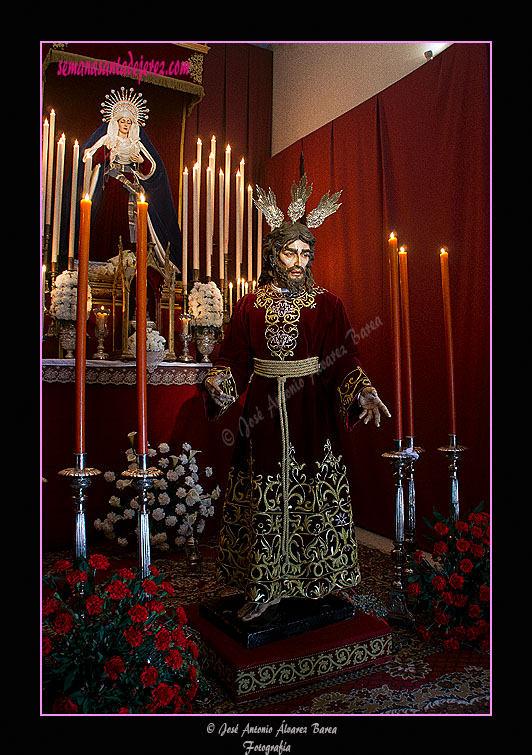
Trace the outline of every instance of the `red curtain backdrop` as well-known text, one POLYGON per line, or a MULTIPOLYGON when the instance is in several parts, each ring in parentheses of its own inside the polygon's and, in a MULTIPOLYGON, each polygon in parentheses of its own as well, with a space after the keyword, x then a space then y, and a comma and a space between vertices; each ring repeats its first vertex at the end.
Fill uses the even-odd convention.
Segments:
MULTIPOLYGON (((342 191, 340 210, 315 231, 318 240, 314 268, 316 281, 341 297, 350 316, 365 367, 385 404, 393 411, 394 396, 387 240, 392 229, 408 250, 414 402, 415 443, 426 450, 416 465, 418 532, 423 533, 422 516, 432 517, 433 506, 443 513, 448 510, 449 490, 446 458, 437 448, 448 443, 449 430, 444 329, 439 254, 442 245, 449 249, 454 346, 458 443, 469 447, 459 466, 461 510, 489 501, 490 487, 490 45, 456 43, 407 77, 279 153, 269 162, 267 183, 276 191, 280 207, 287 209, 292 181, 298 179, 301 151, 308 178, 315 186, 306 210, 312 209, 327 190, 342 191)), ((392 467, 380 455, 393 448, 394 422, 385 418, 380 428, 359 426, 345 441, 345 457, 350 465, 356 523, 363 527, 390 537, 394 535, 394 493, 392 467)))

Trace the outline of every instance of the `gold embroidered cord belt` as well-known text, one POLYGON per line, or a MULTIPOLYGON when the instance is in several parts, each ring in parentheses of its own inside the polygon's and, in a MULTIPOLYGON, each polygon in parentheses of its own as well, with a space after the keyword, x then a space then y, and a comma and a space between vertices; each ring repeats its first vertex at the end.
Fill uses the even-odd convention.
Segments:
POLYGON ((319 371, 319 357, 310 357, 306 359, 289 361, 254 359, 254 373, 262 377, 276 378, 278 383, 278 406, 280 418, 282 449, 281 461, 282 481, 283 515, 282 552, 286 559, 288 556, 288 522, 289 508, 288 504, 289 492, 288 486, 290 445, 286 402, 285 383, 287 378, 294 378, 303 377, 315 374, 319 371))

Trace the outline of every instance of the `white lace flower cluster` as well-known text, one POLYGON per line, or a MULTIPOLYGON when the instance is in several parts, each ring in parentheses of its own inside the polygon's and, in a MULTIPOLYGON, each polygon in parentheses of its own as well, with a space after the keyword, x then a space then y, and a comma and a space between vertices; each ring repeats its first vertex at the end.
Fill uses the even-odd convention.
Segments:
MULTIPOLYGON (((182 546, 189 537, 201 534, 204 530, 207 518, 215 514, 214 502, 221 496, 218 484, 209 494, 200 483, 200 475, 210 478, 214 472, 209 466, 201 473, 196 458, 200 452, 191 448, 190 444, 183 442, 181 453, 177 455, 172 454, 168 443, 161 443, 156 450, 149 447, 148 454, 152 458, 151 465, 157 464, 164 476, 155 479, 154 488, 149 494, 148 508, 150 519, 150 542, 152 546, 161 550, 169 550, 172 539, 175 545, 182 546)), ((121 546, 129 545, 128 537, 137 532, 136 514, 139 508, 138 498, 132 496, 131 480, 117 479, 114 472, 106 472, 103 479, 114 484, 118 493, 109 499, 111 510, 104 520, 96 519, 94 523, 97 530, 102 531, 108 539, 116 539, 121 546)), ((131 447, 126 453, 130 468, 136 466, 136 454, 133 447, 135 433, 130 433, 131 447)))
MULTIPOLYGON (((77 320, 77 292, 78 270, 66 270, 56 277, 51 296, 50 315, 58 320, 65 321, 77 320)), ((87 307, 87 318, 92 308, 92 298, 90 285, 88 286, 87 307)))
POLYGON ((203 327, 213 327, 220 328, 223 323, 223 299, 219 289, 214 281, 206 283, 195 283, 189 295, 188 301, 189 305, 189 314, 194 318, 196 326, 203 327))
MULTIPOLYGON (((147 327, 146 334, 147 352, 160 352, 165 350, 166 339, 155 329, 147 327)), ((135 355, 136 352, 136 331, 128 339, 128 350, 135 355)))

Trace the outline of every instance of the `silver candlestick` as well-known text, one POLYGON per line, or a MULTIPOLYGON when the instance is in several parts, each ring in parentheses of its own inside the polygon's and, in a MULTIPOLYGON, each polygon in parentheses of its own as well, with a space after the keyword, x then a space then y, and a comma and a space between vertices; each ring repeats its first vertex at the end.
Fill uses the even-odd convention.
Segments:
POLYGON ((190 324, 193 319, 190 315, 184 314, 180 316, 181 324, 181 329, 180 337, 183 343, 183 350, 181 354, 178 358, 178 361, 183 362, 193 362, 194 358, 190 354, 188 348, 189 343, 193 340, 193 336, 190 333, 190 324))
POLYGON ((447 455, 450 481, 450 489, 449 512, 450 520, 454 523, 459 520, 460 513, 458 481, 458 463, 463 452, 467 450, 467 447, 458 445, 456 441, 456 434, 449 434, 449 445, 440 447, 437 449, 447 455))
POLYGON ((403 482, 405 478, 405 473, 408 467, 413 464, 417 456, 411 449, 402 450, 402 440, 394 440, 394 452, 387 452, 381 455, 390 460, 394 468, 395 488, 395 537, 391 554, 392 561, 394 565, 394 579, 389 594, 389 600, 387 613, 388 619, 404 622, 413 622, 413 617, 407 606, 407 595, 405 582, 407 555, 405 540, 405 510, 403 482))
MULTIPOLYGON (((415 481, 415 462, 424 451, 424 449, 414 445, 414 438, 411 436, 405 436, 405 451, 409 459, 408 463, 406 467, 405 476, 407 487, 406 506, 405 529, 405 547, 408 554, 413 554, 417 548, 416 539, 416 504, 415 481)), ((406 572, 410 573, 411 569, 406 566, 406 572)))
POLYGON ((149 492, 153 487, 154 479, 162 475, 161 471, 153 467, 147 468, 147 454, 137 454, 137 469, 123 471, 122 475, 132 479, 132 486, 139 492, 140 505, 138 516, 138 558, 139 570, 143 579, 149 576, 150 572, 149 568, 151 563, 150 556, 149 517, 147 506, 149 497, 149 492))
POLYGON ((97 350, 92 358, 95 359, 105 360, 108 358, 108 354, 104 350, 104 342, 108 332, 108 326, 107 321, 109 314, 103 307, 96 312, 95 329, 95 333, 98 343, 97 350))
POLYGON ((86 548, 86 532, 85 513, 86 489, 91 485, 92 477, 101 474, 100 470, 86 466, 86 453, 76 453, 76 466, 72 468, 68 468, 60 471, 59 474, 70 478, 70 487, 75 491, 73 497, 75 505, 75 559, 86 558, 87 551, 86 548))

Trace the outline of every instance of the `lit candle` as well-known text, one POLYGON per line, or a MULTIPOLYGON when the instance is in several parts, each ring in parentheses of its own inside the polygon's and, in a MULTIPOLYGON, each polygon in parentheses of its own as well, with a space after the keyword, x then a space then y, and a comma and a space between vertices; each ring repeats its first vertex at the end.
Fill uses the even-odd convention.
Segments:
POLYGON ((52 203, 52 194, 53 168, 55 141, 55 111, 52 109, 50 113, 50 119, 48 135, 47 175, 45 222, 47 225, 51 225, 52 203))
POLYGON ((69 248, 68 252, 69 266, 68 264, 70 270, 71 268, 74 257, 74 250, 75 232, 77 205, 77 195, 79 152, 79 146, 76 139, 73 146, 72 171, 71 196, 70 218, 69 235, 69 248))
POLYGON ((188 169, 185 167, 183 174, 183 186, 182 209, 182 273, 183 293, 186 297, 188 282, 188 169))
POLYGON ((91 202, 87 194, 80 202, 80 222, 78 256, 77 307, 76 332, 75 394, 76 398, 76 454, 85 454, 85 384, 86 362, 86 340, 88 293, 88 278, 90 234, 91 202))
POLYGON ((215 141, 215 137, 212 137, 211 142, 211 151, 209 155, 209 160, 208 165, 211 171, 211 180, 209 196, 210 206, 210 213, 211 233, 214 228, 214 212, 215 190, 215 148, 216 150, 215 141), (213 138, 214 140, 214 151, 213 148, 213 138))
POLYGON ((252 258, 253 254, 253 247, 252 214, 252 186, 248 184, 247 205, 247 253, 247 277, 248 281, 251 281, 253 277, 253 262, 252 258))
POLYGON ((230 185, 231 153, 231 149, 230 145, 227 145, 225 155, 225 183, 224 190, 225 188, 224 205, 224 254, 228 254, 229 228, 230 204, 230 185))
POLYGON ((446 248, 441 248, 440 253, 440 260, 442 287, 444 317, 445 337, 447 365, 448 398, 449 402, 450 422, 449 434, 456 435, 456 416, 455 397, 454 374, 454 361, 451 310, 449 273, 448 258, 448 252, 446 248))
POLYGON ((145 200, 144 195, 140 194, 140 199, 137 203, 137 242, 136 246, 137 256, 136 297, 136 370, 137 392, 138 438, 137 454, 142 455, 147 454, 147 323, 147 224, 148 204, 145 200))
POLYGON ((232 315, 233 303, 233 283, 229 281, 229 312, 230 316, 232 315))
POLYGON ((263 216, 262 212, 258 209, 257 216, 257 279, 258 281, 261 275, 262 259, 262 220, 263 216))
POLYGON ((393 351, 393 371, 395 402, 395 440, 401 441, 403 436, 402 415, 401 374, 401 366, 400 361, 401 357, 400 346, 400 306, 397 249, 397 239, 392 231, 388 242, 389 246, 390 295, 391 307, 393 351))
POLYGON ((199 137, 197 140, 197 145, 196 162, 198 166, 198 197, 201 193, 200 191, 201 183, 201 177, 202 155, 202 142, 199 137))
POLYGON ((56 175, 55 185, 54 208, 53 233, 52 238, 52 266, 55 266, 59 251, 61 220, 62 200, 63 188, 64 166, 65 144, 65 136, 63 133, 57 144, 56 175))
POLYGON ((219 174, 219 245, 219 276, 220 280, 224 280, 225 276, 224 251, 225 247, 224 236, 224 174, 221 168, 219 174))
POLYGON ((47 183, 48 161, 49 137, 49 123, 47 118, 46 118, 43 125, 42 148, 42 222, 44 222, 46 207, 46 189, 47 183))
POLYGON ((236 197, 235 195, 236 212, 235 243, 236 277, 240 279, 241 271, 242 249, 242 214, 241 191, 241 174, 239 169, 236 174, 236 197))
POLYGON ((212 250, 212 218, 213 220, 212 211, 212 171, 210 167, 206 167, 206 172, 206 275, 209 279, 211 276, 212 250))
POLYGON ((200 180, 199 171, 199 165, 197 162, 193 168, 193 270, 199 270, 199 212, 200 190, 199 184, 200 180))
POLYGON ((412 364, 411 344, 408 276, 407 252, 405 247, 401 247, 399 253, 399 265, 400 283, 402 326, 402 334, 404 342, 404 359, 407 412, 406 417, 406 436, 410 438, 414 438, 413 397, 412 364))
POLYGON ((236 301, 238 301, 240 297, 240 279, 237 278, 236 285, 236 301))

